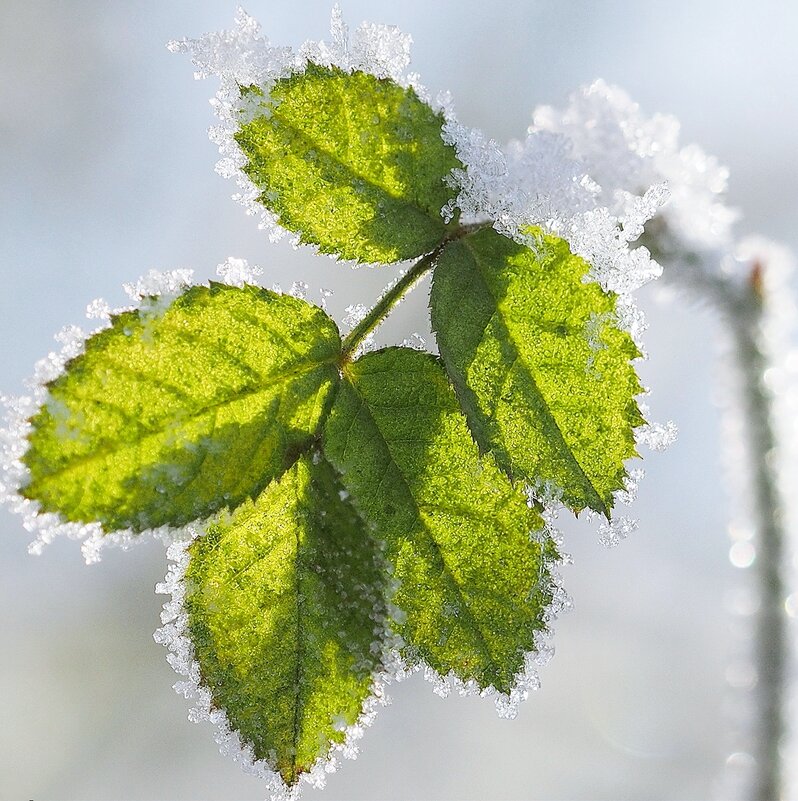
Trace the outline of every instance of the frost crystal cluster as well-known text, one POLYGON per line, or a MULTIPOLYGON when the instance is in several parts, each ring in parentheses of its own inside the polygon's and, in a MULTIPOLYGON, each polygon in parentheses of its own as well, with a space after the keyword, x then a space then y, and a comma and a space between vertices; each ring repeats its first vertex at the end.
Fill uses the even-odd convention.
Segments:
POLYGON ((638 525, 613 509, 632 502, 643 471, 627 467, 641 442, 659 450, 674 438, 674 425, 649 422, 636 369, 645 323, 630 294, 662 271, 640 238, 660 221, 676 237, 683 216, 695 225, 684 239, 709 247, 707 234, 681 205, 705 205, 715 233, 726 223, 695 174, 711 173, 713 191, 722 187, 723 171, 696 152, 673 156, 673 122, 628 123, 636 108, 623 96, 597 83, 562 115, 540 109, 526 138, 505 148, 457 121, 449 95, 431 96, 409 70, 411 38, 392 27, 365 23, 350 33, 336 7, 329 42, 306 42, 298 51, 270 45, 255 21, 239 10, 234 29, 168 45, 192 56, 198 78, 219 76, 212 137, 222 152, 217 170, 238 182, 238 198, 274 240, 284 235, 344 262, 408 265, 371 310, 354 301, 347 309, 345 337, 326 310, 327 289, 316 306, 299 280, 287 294, 258 286, 263 271, 233 257, 218 268, 219 281, 193 285, 190 271, 154 272, 125 287, 132 305, 115 311, 98 299, 86 311, 100 326, 88 334, 70 328, 57 337, 63 349, 41 362, 30 399, 8 400, 3 497, 35 534, 34 552, 60 532, 83 540, 87 562, 109 541, 127 545, 152 533, 169 542, 173 564, 159 591, 170 594, 156 639, 169 647, 169 661, 184 678, 175 687, 197 704, 192 717, 215 722, 223 751, 269 780, 272 794, 295 796, 301 779, 318 787, 370 724, 390 682, 420 670, 442 696, 454 690, 493 697, 500 715, 510 717, 538 681, 536 669, 551 657, 551 623, 571 603, 556 571, 567 560, 552 521, 564 510, 600 517, 599 539, 612 547, 638 525), (400 346, 374 349, 373 331, 401 299, 428 273, 434 347, 415 334, 400 346))

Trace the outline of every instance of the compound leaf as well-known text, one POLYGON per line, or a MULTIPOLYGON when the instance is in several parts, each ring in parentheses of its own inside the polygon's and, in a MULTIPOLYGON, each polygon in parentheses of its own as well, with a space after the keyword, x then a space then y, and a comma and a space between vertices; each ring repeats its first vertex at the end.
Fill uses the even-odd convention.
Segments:
POLYGON ((257 88, 244 89, 245 107, 240 128, 234 137, 248 160, 243 169, 260 191, 259 201, 277 216, 280 225, 300 236, 300 242, 316 244, 321 252, 359 261, 388 263, 413 258, 433 250, 448 233, 440 211, 456 193, 444 184, 444 177, 459 164, 453 149, 440 138, 444 118, 419 99, 414 90, 360 71, 348 73, 338 68, 308 64, 305 71, 276 81, 266 95, 257 88))
POLYGON ((185 579, 185 601, 189 632, 202 683, 211 691, 213 706, 224 711, 231 726, 259 760, 265 760, 289 786, 345 739, 345 728, 355 723, 371 690, 374 674, 382 667, 384 613, 384 569, 368 529, 349 504, 332 467, 316 454, 306 454, 253 501, 246 501, 228 518, 209 526, 207 534, 191 543, 185 579))
POLYGON ((405 348, 391 348, 367 355, 348 366, 323 433, 323 447, 362 516, 373 524, 375 535, 384 540, 398 586, 392 601, 402 612, 394 623, 404 641, 403 655, 412 665, 424 661, 444 676, 452 671, 461 679, 509 693, 524 662, 524 653, 533 649, 535 631, 544 629, 552 588, 547 564, 555 549, 548 537, 531 535, 544 527, 539 514, 529 506, 521 488, 514 488, 490 456, 480 457, 442 366, 434 356, 405 348))
POLYGON ((59 513, 67 521, 100 522, 106 531, 127 527, 137 531, 162 525, 181 525, 257 494, 272 478, 280 475, 315 436, 338 383, 339 335, 335 324, 321 310, 298 299, 251 286, 242 288, 216 284, 192 287, 171 302, 151 298, 149 307, 116 315, 111 327, 89 338, 84 353, 68 363, 65 373, 49 385, 45 404, 34 417, 25 460, 31 481, 22 491, 26 497, 40 501, 43 511, 59 513))
POLYGON ((643 390, 630 361, 641 355, 628 333, 617 327, 615 295, 584 279, 590 265, 570 252, 567 241, 538 232, 534 249, 515 242, 488 228, 446 245, 435 270, 430 301, 432 321, 441 356, 453 382, 475 438, 511 476, 538 486, 551 485, 562 493, 563 502, 577 512, 587 506, 609 517, 614 491, 623 488, 624 460, 636 455, 633 429, 644 422, 634 397, 643 390))

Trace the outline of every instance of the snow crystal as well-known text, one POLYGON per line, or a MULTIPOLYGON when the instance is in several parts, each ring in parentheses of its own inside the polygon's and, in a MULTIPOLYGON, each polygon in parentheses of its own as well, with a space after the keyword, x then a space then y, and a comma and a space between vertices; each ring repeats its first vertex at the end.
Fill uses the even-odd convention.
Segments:
POLYGON ((336 66, 347 71, 362 70, 383 78, 389 78, 403 85, 407 84, 407 68, 410 62, 411 36, 403 33, 397 27, 364 22, 355 30, 350 40, 348 27, 344 22, 340 7, 335 5, 331 17, 331 42, 305 42, 298 53, 303 60, 326 66, 336 66))
POLYGON ((99 298, 90 302, 86 308, 86 317, 89 319, 97 319, 104 322, 108 322, 111 314, 111 307, 104 299, 99 298))
POLYGON ((238 258, 228 257, 228 259, 217 267, 216 273, 223 283, 233 286, 242 287, 245 285, 257 285, 259 279, 263 273, 263 269, 257 266, 250 266, 247 260, 238 258))
POLYGON ((306 299, 309 286, 305 281, 294 281, 292 284, 289 294, 298 299, 304 300, 306 299))
POLYGON ((616 306, 615 313, 618 326, 629 333, 641 353, 642 358, 647 358, 647 354, 641 337, 648 327, 645 315, 630 295, 619 295, 616 299, 616 306))
POLYGON ((342 321, 343 326, 348 330, 352 329, 364 319, 368 313, 369 309, 363 303, 349 304, 345 309, 345 315, 342 321))
POLYGON ((87 334, 79 327, 74 325, 64 326, 53 338, 62 346, 61 356, 68 360, 78 355, 83 351, 85 341, 87 334))
POLYGON ((645 471, 638 468, 629 471, 628 475, 624 479, 624 489, 617 491, 614 495, 615 501, 627 506, 631 506, 636 499, 638 490, 639 483, 645 476, 645 471))
POLYGON ((729 171, 694 145, 679 147, 679 122, 674 118, 660 113, 647 118, 623 90, 599 80, 573 94, 566 109, 559 110, 543 105, 535 110, 530 131, 557 133, 568 138, 571 157, 581 161, 590 177, 601 187, 599 202, 621 217, 629 194, 638 195, 654 184, 667 183, 671 194, 670 202, 659 213, 687 248, 710 249, 729 246, 731 239, 730 228, 738 215, 723 203, 729 171))
POLYGON ((660 275, 661 269, 645 247, 629 247, 639 237, 644 225, 668 198, 668 191, 663 183, 642 187, 640 196, 626 192, 612 208, 599 204, 600 188, 587 174, 583 164, 568 154, 568 144, 563 136, 545 132, 532 132, 523 143, 511 142, 506 151, 481 132, 462 125, 450 114, 444 126, 444 139, 454 146, 464 168, 453 170, 450 181, 459 191, 456 202, 444 208, 444 218, 453 216, 455 206, 461 209, 465 222, 491 220, 500 233, 534 247, 534 238, 527 233, 530 226, 539 226, 568 240, 572 252, 591 263, 591 278, 610 291, 627 294, 660 275))
POLYGON ((289 74, 294 66, 298 66, 290 48, 273 48, 262 34, 260 25, 239 6, 235 16, 235 30, 206 34, 195 40, 185 39, 178 41, 170 41, 167 46, 171 52, 189 53, 196 68, 195 79, 201 79, 216 75, 229 75, 243 86, 264 83, 289 74))
POLYGON ((334 294, 333 290, 321 287, 323 288, 319 288, 320 301, 319 305, 322 310, 327 311, 328 309, 328 301, 334 294))
POLYGON ((179 269, 168 271, 149 270, 145 276, 140 277, 137 281, 123 284, 123 289, 133 302, 137 303, 148 297, 158 297, 164 301, 175 297, 182 292, 190 285, 193 277, 193 271, 188 269, 179 269))
POLYGON ((615 516, 610 520, 602 524, 599 528, 599 541, 606 547, 610 548, 616 546, 638 528, 638 521, 630 518, 619 516, 615 516))
MULTIPOLYGON (((464 681, 453 673, 443 676, 426 664, 410 670, 405 667, 406 675, 421 670, 424 679, 432 685, 433 693, 444 699, 454 692, 464 697, 475 696, 492 699, 499 717, 512 720, 517 716, 519 705, 526 700, 531 692, 540 689, 541 683, 537 669, 547 664, 554 655, 554 648, 549 644, 550 634, 537 631, 534 635, 534 643, 533 650, 525 654, 523 666, 515 676, 514 684, 509 693, 501 693, 490 687, 483 689, 473 680, 464 681)), ((563 604, 558 608, 558 613, 570 607, 563 604)))
POLYGON ((418 350, 423 352, 427 350, 426 345, 426 341, 419 333, 415 332, 409 337, 404 339, 401 344, 404 347, 418 350))
POLYGON ((677 427, 673 421, 668 421, 664 423, 647 423, 635 429, 635 436, 636 442, 644 444, 654 451, 664 451, 673 444, 677 437, 678 431, 677 427))

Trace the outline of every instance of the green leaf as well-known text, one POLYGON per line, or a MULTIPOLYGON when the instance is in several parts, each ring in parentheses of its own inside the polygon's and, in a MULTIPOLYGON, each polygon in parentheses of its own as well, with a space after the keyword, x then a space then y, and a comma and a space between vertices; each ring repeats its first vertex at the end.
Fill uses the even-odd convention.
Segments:
POLYGON ((490 457, 480 457, 440 362, 432 355, 404 348, 391 348, 365 356, 348 366, 323 434, 324 449, 362 515, 374 525, 375 535, 383 539, 399 585, 392 602, 402 611, 395 624, 405 643, 402 654, 412 665, 424 661, 444 676, 452 671, 463 681, 473 679, 483 688, 490 686, 508 693, 524 663, 524 653, 533 649, 535 631, 545 629, 545 611, 551 600, 551 583, 546 558, 555 551, 549 538, 530 535, 543 527, 539 514, 529 507, 521 488, 514 488, 490 457))
POLYGON ((348 73, 338 68, 308 64, 306 71, 276 81, 266 96, 257 88, 244 90, 245 104, 241 126, 235 137, 248 161, 243 169, 262 193, 258 200, 276 215, 281 226, 300 235, 300 242, 316 244, 321 252, 364 262, 388 263, 417 257, 433 250, 448 233, 441 215, 441 208, 457 194, 443 180, 459 163, 452 148, 440 138, 444 118, 419 99, 414 90, 360 71, 348 73))
POLYGON ((630 360, 641 356, 630 336, 616 325, 616 296, 584 280, 590 265, 570 252, 567 241, 538 232, 534 249, 520 245, 488 228, 446 245, 435 271, 430 302, 432 323, 442 358, 457 392, 476 440, 511 476, 536 486, 549 484, 562 491, 563 502, 577 512, 587 507, 609 516, 613 503, 612 492, 623 487, 626 459, 637 455, 632 430, 644 422, 634 397, 643 390, 630 360))
POLYGON ((257 494, 270 480, 281 474, 312 441, 331 402, 337 384, 341 342, 335 324, 321 310, 298 299, 251 286, 242 288, 216 284, 192 287, 172 302, 154 298, 148 308, 118 314, 109 328, 89 338, 84 354, 68 363, 65 373, 49 385, 45 404, 34 417, 25 462, 30 472, 30 484, 22 490, 26 497, 40 501, 43 511, 56 512, 68 521, 99 521, 106 531, 128 527, 137 531, 166 524, 179 526, 257 494))
POLYGON ((290 785, 345 738, 344 728, 355 723, 369 695, 375 673, 381 668, 384 613, 383 568, 368 530, 347 501, 332 467, 317 455, 307 454, 252 502, 247 500, 230 518, 209 527, 207 534, 191 543, 185 581, 188 629, 203 684, 211 691, 214 706, 224 711, 233 730, 290 785))

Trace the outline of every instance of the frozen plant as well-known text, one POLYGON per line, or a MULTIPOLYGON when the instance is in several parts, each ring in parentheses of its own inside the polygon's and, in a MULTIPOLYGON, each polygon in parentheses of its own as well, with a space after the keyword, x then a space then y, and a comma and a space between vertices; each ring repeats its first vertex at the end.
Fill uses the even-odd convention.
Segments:
POLYGON ((599 517, 598 538, 611 547, 635 530, 636 521, 613 513, 616 503, 631 504, 643 471, 627 467, 641 443, 658 450, 672 441, 676 427, 647 420, 636 370, 646 323, 631 293, 663 271, 651 251, 669 258, 674 242, 705 249, 718 246, 700 226, 719 232, 728 220, 711 195, 683 178, 695 160, 659 159, 674 143, 673 125, 625 126, 632 103, 600 126, 586 124, 584 115, 540 110, 526 139, 505 148, 457 121, 449 95, 432 98, 409 68, 410 38, 393 27, 365 23, 350 33, 336 7, 329 42, 306 42, 298 51, 270 45, 255 21, 240 10, 232 30, 170 44, 170 50, 191 54, 198 78, 219 77, 212 137, 221 151, 218 171, 236 181, 238 199, 275 241, 284 235, 342 261, 380 265, 408 262, 372 309, 350 303, 343 336, 324 303, 310 303, 308 285, 296 281, 287 294, 258 285, 264 271, 232 258, 218 268, 219 281, 193 285, 190 270, 150 275, 126 286, 132 306, 112 311, 101 299, 86 310, 100 325, 89 336, 70 328, 58 336, 63 350, 40 363, 31 398, 9 400, 1 494, 35 535, 34 552, 60 533, 83 540, 86 561, 96 561, 105 543, 132 544, 150 533, 170 542, 171 567, 159 591, 170 595, 156 636, 181 679, 175 688, 196 704, 191 716, 215 723, 220 746, 245 768, 266 777, 273 797, 296 797, 303 781, 319 787, 341 756, 352 756, 393 681, 420 670, 442 696, 453 690, 493 697, 499 714, 510 718, 538 681, 536 670, 549 659, 552 621, 571 604, 557 571, 567 559, 552 521, 565 511, 599 517), (427 274, 435 352, 416 334, 397 347, 374 349, 373 331, 427 274))

